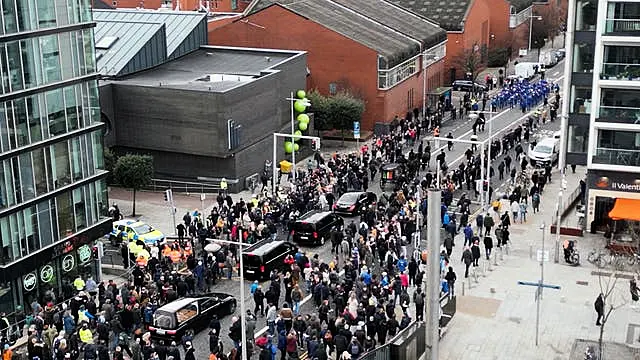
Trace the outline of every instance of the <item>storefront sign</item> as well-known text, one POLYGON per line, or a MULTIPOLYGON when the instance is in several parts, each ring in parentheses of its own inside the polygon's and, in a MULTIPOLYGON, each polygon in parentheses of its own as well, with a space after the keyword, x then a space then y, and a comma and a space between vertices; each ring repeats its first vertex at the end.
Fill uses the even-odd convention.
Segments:
POLYGON ((40 280, 45 283, 50 283, 54 276, 54 270, 52 266, 50 265, 46 265, 41 269, 40 274, 40 280))
POLYGON ((84 264, 88 262, 91 258, 92 257, 92 253, 91 249, 88 245, 84 245, 80 247, 77 249, 79 262, 80 264, 84 264))
POLYGON ((37 277, 35 273, 29 273, 23 277, 23 284, 24 290, 28 292, 33 290, 36 286, 37 282, 37 277))
POLYGON ((633 174, 606 172, 595 172, 589 173, 588 180, 590 189, 601 190, 606 190, 628 192, 640 192, 640 178, 636 178, 633 174))
POLYGON ((73 255, 71 254, 67 255, 62 259, 62 268, 64 272, 68 272, 72 270, 75 266, 75 260, 73 255))

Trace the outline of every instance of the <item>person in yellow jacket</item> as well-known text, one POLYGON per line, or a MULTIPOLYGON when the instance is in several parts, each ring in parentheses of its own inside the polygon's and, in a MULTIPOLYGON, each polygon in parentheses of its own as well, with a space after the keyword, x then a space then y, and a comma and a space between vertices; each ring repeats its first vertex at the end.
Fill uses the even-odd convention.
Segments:
POLYGON ((85 286, 85 281, 80 277, 82 276, 78 276, 74 281, 73 284, 77 291, 81 291, 84 290, 85 286))
POLYGON ((92 332, 89 328, 87 323, 84 323, 82 327, 79 331, 79 336, 81 341, 86 344, 93 344, 94 341, 92 332))

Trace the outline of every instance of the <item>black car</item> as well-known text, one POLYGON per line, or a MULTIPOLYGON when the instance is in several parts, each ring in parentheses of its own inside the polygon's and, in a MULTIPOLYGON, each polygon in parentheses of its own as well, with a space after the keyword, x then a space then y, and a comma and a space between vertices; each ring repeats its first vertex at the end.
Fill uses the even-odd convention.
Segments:
POLYGON ((486 91, 487 87, 484 85, 468 80, 456 80, 452 83, 452 87, 454 91, 486 91))
POLYGON ((243 265, 245 277, 252 279, 268 279, 272 270, 276 270, 281 271, 286 269, 288 265, 283 261, 287 255, 295 255, 298 250, 295 245, 286 241, 278 240, 265 239, 244 249, 243 254, 243 265))
POLYGON ((330 232, 332 228, 342 229, 344 226, 344 220, 338 215, 329 211, 312 211, 301 216, 292 226, 291 234, 294 242, 301 243, 322 245, 328 240, 330 240, 330 232))
POLYGON ((364 209, 371 205, 375 205, 377 201, 377 194, 370 192, 347 192, 340 197, 333 207, 335 213, 350 215, 356 215, 362 213, 364 209))
POLYGON ((174 301, 159 308, 155 312, 153 318, 153 323, 148 329, 152 337, 159 340, 180 342, 182 337, 188 331, 194 334, 207 327, 214 313, 220 318, 235 312, 237 305, 236 299, 232 295, 221 293, 210 293, 202 296, 182 298, 174 301))

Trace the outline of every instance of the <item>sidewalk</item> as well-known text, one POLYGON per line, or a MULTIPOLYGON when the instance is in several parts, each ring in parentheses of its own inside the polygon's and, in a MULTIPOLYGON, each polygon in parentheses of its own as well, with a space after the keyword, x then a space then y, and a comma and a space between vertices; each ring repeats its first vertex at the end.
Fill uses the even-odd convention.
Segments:
MULTIPOLYGON (((601 246, 601 236, 587 234, 586 238, 576 238, 583 261, 579 267, 572 267, 565 264, 560 250, 560 263, 554 264, 554 249, 555 236, 548 232, 560 188, 560 177, 556 170, 553 175, 553 182, 547 185, 541 200, 541 212, 535 215, 529 212, 526 224, 513 224, 510 228, 512 244, 508 255, 497 252, 490 265, 486 260, 481 263, 477 281, 472 278, 463 282, 463 266, 459 262, 462 245, 457 243, 451 260, 456 267, 459 279, 456 289, 458 295, 457 312, 450 324, 448 332, 441 341, 439 360, 475 359, 513 359, 516 352, 519 359, 568 359, 577 338, 597 340, 600 329, 595 326, 596 316, 593 304, 600 290, 598 271, 585 259, 592 246, 601 246), (549 262, 544 262, 544 284, 560 285, 560 290, 544 289, 541 307, 539 345, 535 346, 536 326, 535 287, 518 285, 518 281, 537 282, 541 275, 541 266, 536 257, 536 250, 542 248, 543 236, 545 250, 549 250, 549 262), (539 226, 546 221, 544 235, 539 226)), ((631 342, 640 345, 637 340, 640 334, 639 315, 627 304, 613 312, 605 328, 604 340, 620 343, 631 342)), ((629 301, 628 279, 622 278, 617 281, 614 301, 629 301)), ((585 169, 579 169, 575 174, 567 173, 568 189, 578 182, 585 169)))

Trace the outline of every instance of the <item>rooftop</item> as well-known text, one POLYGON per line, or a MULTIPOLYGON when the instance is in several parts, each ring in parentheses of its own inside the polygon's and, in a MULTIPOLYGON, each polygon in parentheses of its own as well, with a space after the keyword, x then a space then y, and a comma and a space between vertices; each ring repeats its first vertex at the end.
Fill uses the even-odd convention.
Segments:
POLYGON ((467 16, 467 12, 473 0, 388 0, 391 2, 406 9, 410 10, 433 21, 438 24, 447 31, 460 31, 464 30, 464 22, 467 16))
POLYGON ((547 0, 509 0, 510 4, 514 7, 516 13, 518 13, 526 9, 531 6, 535 3, 546 3, 549 1, 547 0))
POLYGON ((428 47, 438 44, 446 39, 446 33, 435 24, 427 19, 382 0, 258 0, 249 12, 254 13, 273 5, 281 6, 361 44, 373 50, 386 59, 390 68, 419 53, 421 43, 428 47))
POLYGON ((180 46, 182 42, 197 25, 207 17, 207 14, 191 11, 166 11, 139 9, 96 10, 94 8, 93 15, 95 22, 108 21, 139 22, 159 23, 164 24, 166 28, 167 46, 168 57, 180 46))
POLYGON ((303 53, 298 51, 286 51, 262 49, 221 47, 213 46, 203 46, 198 50, 182 57, 161 65, 153 69, 135 74, 118 82, 120 84, 125 84, 145 86, 164 87, 189 90, 223 92, 252 81, 286 60, 303 53))

